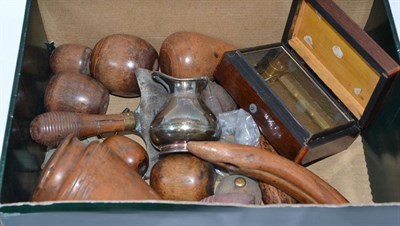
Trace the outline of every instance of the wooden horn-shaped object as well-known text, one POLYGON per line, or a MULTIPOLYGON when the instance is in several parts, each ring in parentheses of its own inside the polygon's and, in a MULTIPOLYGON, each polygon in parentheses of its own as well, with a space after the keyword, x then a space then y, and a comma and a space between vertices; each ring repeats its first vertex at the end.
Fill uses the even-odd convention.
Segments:
POLYGON ((293 162, 281 156, 272 153, 260 148, 250 146, 217 142, 193 142, 188 142, 187 147, 190 153, 209 162, 234 172, 237 172, 258 180, 272 185, 285 192, 297 200, 302 203, 325 204, 340 204, 349 202, 335 189, 319 177, 304 167, 293 162))

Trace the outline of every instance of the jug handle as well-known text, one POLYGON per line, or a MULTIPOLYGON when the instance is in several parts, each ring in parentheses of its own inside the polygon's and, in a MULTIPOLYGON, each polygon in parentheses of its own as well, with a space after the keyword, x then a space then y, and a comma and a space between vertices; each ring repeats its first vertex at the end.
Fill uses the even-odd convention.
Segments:
POLYGON ((165 87, 169 94, 170 92, 171 94, 171 90, 173 85, 173 81, 170 80, 174 80, 174 78, 163 73, 158 71, 154 71, 152 74, 153 79, 160 83, 161 85, 165 87))

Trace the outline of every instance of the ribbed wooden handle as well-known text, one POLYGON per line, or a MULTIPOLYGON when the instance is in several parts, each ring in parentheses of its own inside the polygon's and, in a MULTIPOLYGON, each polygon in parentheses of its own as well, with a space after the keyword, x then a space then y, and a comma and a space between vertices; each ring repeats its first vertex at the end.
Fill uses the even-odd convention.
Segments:
POLYGON ((250 146, 217 142, 189 142, 187 147, 190 152, 198 157, 217 165, 242 174, 266 183, 270 184, 279 189, 285 192, 300 202, 305 203, 334 204, 349 203, 340 193, 319 177, 304 167, 293 162, 285 158, 262 149, 250 146))
POLYGON ((48 146, 56 146, 66 137, 70 134, 74 134, 76 137, 81 138, 98 135, 104 133, 125 131, 134 129, 136 123, 133 114, 130 112, 126 113, 105 115, 76 113, 70 112, 49 112, 39 115, 32 120, 30 127, 30 132, 32 139, 38 143, 48 146))

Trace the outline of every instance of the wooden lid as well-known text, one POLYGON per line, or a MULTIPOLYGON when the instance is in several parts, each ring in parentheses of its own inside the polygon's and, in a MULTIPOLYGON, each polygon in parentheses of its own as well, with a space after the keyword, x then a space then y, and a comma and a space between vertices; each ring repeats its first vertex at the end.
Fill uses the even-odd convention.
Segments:
POLYGON ((381 103, 387 91, 388 83, 392 82, 392 76, 400 71, 399 65, 380 47, 349 17, 331 0, 295 0, 293 3, 287 26, 283 38, 283 42, 289 44, 304 61, 349 110, 359 120, 363 118, 363 122, 369 121, 371 114, 379 103, 381 103))

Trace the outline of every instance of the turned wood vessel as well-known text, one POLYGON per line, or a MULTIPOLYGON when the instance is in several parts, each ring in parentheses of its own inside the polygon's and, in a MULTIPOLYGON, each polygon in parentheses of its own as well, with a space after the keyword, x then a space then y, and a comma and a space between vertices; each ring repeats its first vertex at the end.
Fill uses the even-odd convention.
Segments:
POLYGON ((46 89, 44 100, 46 111, 63 111, 93 114, 104 114, 107 110, 109 102, 109 92, 101 83, 88 76, 83 76, 77 73, 66 72, 64 73, 58 74, 52 77, 46 89))
POLYGON ((158 70, 158 53, 150 43, 136 36, 124 34, 116 34, 105 37, 96 43, 92 53, 90 71, 91 69, 92 76, 102 83, 110 92, 112 94, 125 97, 136 97, 140 95, 140 90, 136 79, 135 68, 145 68, 151 70, 158 70))
POLYGON ((84 144, 70 134, 57 149, 43 170, 42 175, 32 197, 32 201, 80 200, 159 200, 160 196, 150 187, 132 167, 128 165, 111 149, 106 145, 97 141, 94 141, 87 145, 84 144))
POLYGON ((214 186, 216 178, 214 167, 210 164, 190 154, 184 153, 176 153, 172 154, 166 154, 156 163, 152 169, 150 177, 150 185, 163 199, 181 201, 198 201, 213 194, 214 186))
POLYGON ((74 44, 65 44, 61 45, 54 49, 50 57, 50 67, 54 74, 65 72, 77 73, 89 75, 90 73, 90 60, 92 49, 86 46, 79 44, 74 44))
POLYGON ((213 79, 213 73, 222 58, 225 51, 237 49, 238 48, 221 40, 198 33, 192 32, 180 31, 172 34, 165 39, 160 49, 160 68, 162 72, 174 77, 181 78, 189 78, 194 77, 207 76, 211 79, 213 79))

